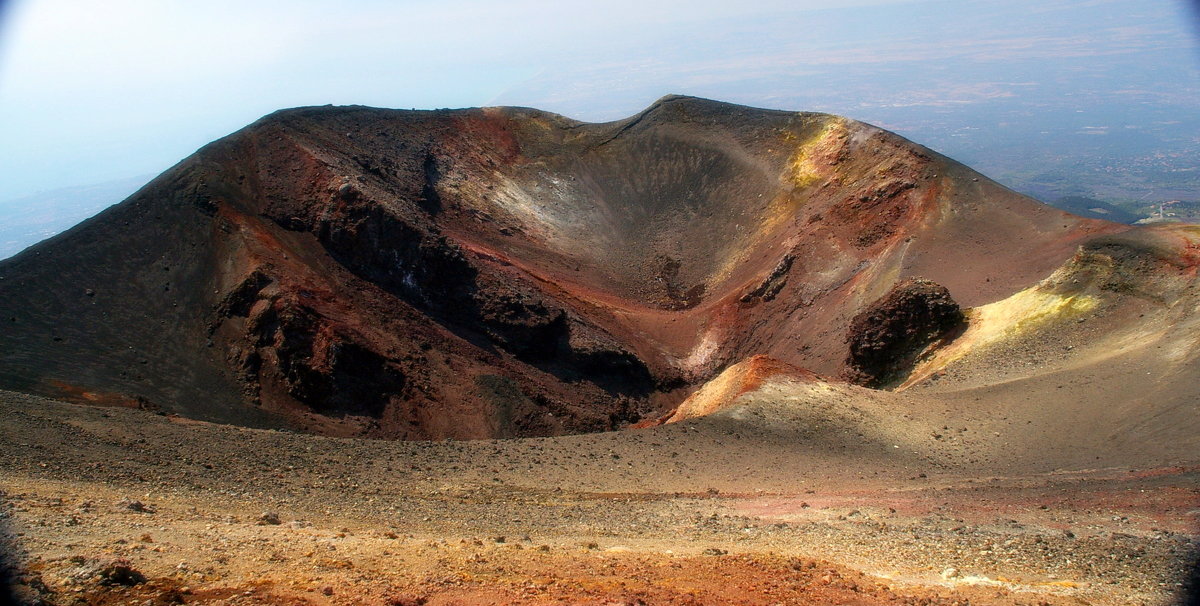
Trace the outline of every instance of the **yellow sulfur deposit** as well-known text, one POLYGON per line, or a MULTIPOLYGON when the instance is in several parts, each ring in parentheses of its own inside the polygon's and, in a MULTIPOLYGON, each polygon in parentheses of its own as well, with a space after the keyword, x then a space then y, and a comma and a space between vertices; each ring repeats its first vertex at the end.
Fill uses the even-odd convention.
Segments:
POLYGON ((967 311, 969 328, 963 335, 919 365, 900 388, 904 388, 919 382, 932 374, 974 351, 991 344, 1020 335, 1051 321, 1065 319, 1088 313, 1099 305, 1098 298, 1090 295, 1078 294, 1067 295, 1043 291, 1044 286, 1040 285, 1019 292, 1005 299, 967 311))
POLYGON ((808 187, 830 172, 827 166, 830 160, 836 158, 844 142, 847 131, 846 120, 839 117, 830 117, 822 128, 799 145, 791 159, 790 164, 792 181, 799 187, 808 187))

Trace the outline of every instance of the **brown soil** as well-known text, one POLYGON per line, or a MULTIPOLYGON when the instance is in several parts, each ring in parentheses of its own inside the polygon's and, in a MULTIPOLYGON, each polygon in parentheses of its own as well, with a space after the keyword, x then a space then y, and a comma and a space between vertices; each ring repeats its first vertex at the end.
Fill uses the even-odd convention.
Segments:
POLYGON ((20 556, 22 592, 54 604, 196 603, 201 604, 660 604, 1162 604, 1175 600, 1193 547, 1200 468, 1104 469, 1010 477, 991 474, 923 473, 910 457, 875 454, 852 437, 819 446, 794 435, 770 437, 706 419, 631 432, 548 439, 430 443, 345 440, 205 424, 128 409, 97 409, 5 393, 1 399, 0 457, 10 548, 20 556), (147 578, 139 584, 106 583, 102 572, 116 561, 147 578))

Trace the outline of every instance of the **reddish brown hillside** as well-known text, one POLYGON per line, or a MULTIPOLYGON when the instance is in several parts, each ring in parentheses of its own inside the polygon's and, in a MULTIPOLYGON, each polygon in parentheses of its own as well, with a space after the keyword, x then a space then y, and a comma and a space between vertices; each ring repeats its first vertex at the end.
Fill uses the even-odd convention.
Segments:
POLYGON ((344 435, 418 439, 551 435, 618 428, 668 411, 701 384, 742 360, 760 354, 831 377, 842 369, 850 320, 907 277, 932 279, 965 308, 991 303, 1040 282, 1093 236, 1128 228, 1074 217, 1022 197, 937 154, 880 129, 830 115, 760 110, 691 98, 667 97, 626 121, 590 125, 532 109, 494 108, 426 112, 349 107, 304 108, 279 112, 198 151, 119 206, 0 265, 0 387, 92 402, 158 408, 196 418, 344 435))

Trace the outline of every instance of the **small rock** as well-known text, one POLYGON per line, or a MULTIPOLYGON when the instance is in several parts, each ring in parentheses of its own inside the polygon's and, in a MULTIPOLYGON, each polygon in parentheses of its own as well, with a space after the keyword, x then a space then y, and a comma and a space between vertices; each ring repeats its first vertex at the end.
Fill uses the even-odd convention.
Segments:
POLYGON ((256 521, 256 525, 279 525, 282 523, 278 514, 274 512, 265 512, 260 515, 256 521))
POLYGON ((101 568, 98 573, 99 580, 102 585, 115 586, 115 585, 132 586, 146 582, 146 577, 139 571, 133 568, 131 562, 125 559, 116 559, 101 568))
POLYGON ((719 548, 707 548, 702 553, 703 555, 716 556, 722 556, 727 554, 727 551, 719 548))
POLYGON ((123 499, 117 503, 118 509, 135 512, 144 513, 154 513, 155 511, 152 507, 148 506, 137 500, 123 499))
POLYGON ((184 596, 185 592, 181 590, 171 589, 167 589, 157 597, 154 601, 155 604, 182 604, 187 603, 183 596, 184 596))
POLYGON ((941 575, 943 579, 952 579, 961 577, 959 570, 953 567, 949 567, 942 571, 941 575))
POLYGON ((421 596, 412 597, 404 596, 398 596, 388 599, 387 602, 388 606, 423 606, 428 603, 428 598, 421 596))

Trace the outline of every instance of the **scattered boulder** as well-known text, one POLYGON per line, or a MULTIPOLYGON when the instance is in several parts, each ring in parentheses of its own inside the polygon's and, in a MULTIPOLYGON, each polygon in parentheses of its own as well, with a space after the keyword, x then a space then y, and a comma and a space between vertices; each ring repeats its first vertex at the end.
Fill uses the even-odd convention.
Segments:
POLYGON ((256 521, 256 525, 279 525, 282 523, 278 514, 274 512, 265 512, 260 515, 256 521))
POLYGON ((100 584, 108 586, 134 586, 145 582, 146 578, 142 573, 134 568, 129 560, 121 558, 110 561, 99 569, 98 574, 98 579, 100 584))
POLYGON ((151 506, 145 504, 138 500, 123 499, 117 503, 117 510, 141 513, 155 513, 155 509, 151 506))
POLYGON ((423 606, 428 603, 428 598, 424 596, 396 596, 389 598, 387 602, 388 606, 423 606))
POLYGON ((170 588, 165 590, 157 596, 154 599, 152 603, 158 605, 185 604, 186 600, 184 597, 185 592, 178 589, 170 588))

